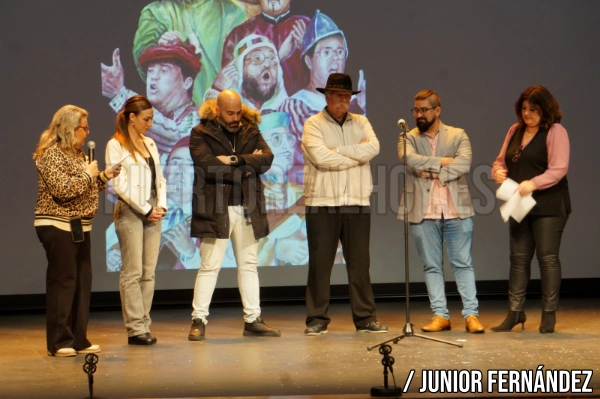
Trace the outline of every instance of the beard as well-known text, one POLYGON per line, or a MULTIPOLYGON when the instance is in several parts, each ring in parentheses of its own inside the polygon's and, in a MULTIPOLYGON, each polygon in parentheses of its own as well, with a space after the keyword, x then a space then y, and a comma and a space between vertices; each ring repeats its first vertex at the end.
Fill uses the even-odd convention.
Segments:
POLYGON ((236 133, 240 130, 241 126, 241 122, 233 123, 226 123, 222 120, 220 116, 218 116, 217 119, 218 124, 229 132, 232 133, 236 133))
POLYGON ((427 121, 427 119, 425 118, 419 118, 416 120, 416 124, 418 129, 420 133, 424 133, 427 132, 430 127, 436 122, 437 118, 438 117, 434 117, 431 121, 427 121))
MULTIPOLYGON (((275 80, 273 84, 269 87, 265 87, 260 83, 256 77, 245 75, 242 84, 242 91, 246 93, 246 97, 249 97, 253 99, 258 102, 264 103, 272 98, 275 94, 277 87, 277 81, 275 80)), ((270 72, 265 71, 261 76, 262 76, 270 72)))

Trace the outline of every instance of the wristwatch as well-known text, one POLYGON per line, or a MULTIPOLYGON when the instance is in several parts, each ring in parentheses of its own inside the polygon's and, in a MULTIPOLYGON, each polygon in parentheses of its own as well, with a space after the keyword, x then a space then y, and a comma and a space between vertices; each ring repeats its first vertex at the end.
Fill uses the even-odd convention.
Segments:
POLYGON ((238 159, 236 155, 232 155, 231 154, 230 159, 231 164, 236 164, 238 163, 238 159))

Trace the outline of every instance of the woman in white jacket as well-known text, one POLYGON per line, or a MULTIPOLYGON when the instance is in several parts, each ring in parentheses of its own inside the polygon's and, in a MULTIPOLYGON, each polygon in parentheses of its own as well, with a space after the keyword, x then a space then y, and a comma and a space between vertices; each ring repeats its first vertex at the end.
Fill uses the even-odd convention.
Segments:
POLYGON ((153 345, 157 339, 150 334, 150 311, 154 292, 155 272, 160 245, 161 231, 161 221, 167 210, 166 195, 166 183, 159 160, 159 155, 154 141, 144 135, 152 125, 153 109, 149 101, 143 96, 134 96, 129 99, 117 116, 115 134, 108 144, 106 151, 106 165, 122 164, 122 171, 118 179, 112 179, 111 184, 118 198, 114 210, 115 227, 120 246, 122 262, 119 284, 123 316, 128 335, 128 343, 132 345, 153 345))

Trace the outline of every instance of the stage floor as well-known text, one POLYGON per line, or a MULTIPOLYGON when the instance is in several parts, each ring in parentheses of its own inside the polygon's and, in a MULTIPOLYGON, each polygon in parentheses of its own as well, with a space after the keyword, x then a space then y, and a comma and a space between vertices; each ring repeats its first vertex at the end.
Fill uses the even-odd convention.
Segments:
MULTIPOLYGON (((268 397, 273 398, 368 398, 371 386, 383 385, 383 368, 378 350, 367 351, 367 347, 400 335, 406 322, 404 301, 378 303, 378 318, 391 329, 387 334, 355 333, 347 303, 333 304, 330 309, 332 320, 328 334, 314 337, 304 337, 304 305, 263 305, 263 316, 267 324, 282 330, 282 338, 246 338, 242 336, 243 324, 241 306, 211 308, 206 340, 202 342, 187 341, 190 324, 190 309, 153 310, 153 332, 159 342, 151 347, 129 346, 119 311, 91 312, 88 335, 92 343, 101 345, 102 351, 94 378, 95 396, 109 398, 268 397)), ((527 302, 527 320, 523 333, 518 326, 510 333, 493 333, 488 328, 501 323, 506 313, 506 300, 480 300, 480 318, 486 329, 486 334, 470 334, 465 332, 459 301, 450 301, 452 331, 423 335, 463 344, 462 348, 409 336, 392 347, 396 383, 403 388, 412 369, 415 374, 408 389, 401 397, 520 397, 524 395, 498 393, 498 384, 493 384, 492 393, 488 392, 488 376, 503 376, 491 370, 532 370, 533 379, 540 364, 545 370, 592 370, 593 375, 586 385, 593 392, 572 394, 573 383, 570 379, 554 385, 570 386, 567 392, 549 395, 541 393, 540 386, 531 381, 531 386, 538 389, 537 397, 597 397, 600 393, 600 299, 562 299, 555 334, 540 334, 538 330, 541 314, 539 300, 527 302), (460 375, 462 389, 478 390, 477 375, 481 376, 482 392, 421 394, 423 370, 468 370, 460 375)), ((0 316, 0 398, 82 398, 88 395, 87 375, 83 372, 84 355, 68 358, 49 357, 46 353, 45 334, 45 316, 41 314, 0 316)), ((428 301, 412 301, 411 318, 417 334, 431 316, 428 301)), ((586 378, 583 372, 574 372, 568 378, 581 378, 576 387, 582 388, 586 378)))

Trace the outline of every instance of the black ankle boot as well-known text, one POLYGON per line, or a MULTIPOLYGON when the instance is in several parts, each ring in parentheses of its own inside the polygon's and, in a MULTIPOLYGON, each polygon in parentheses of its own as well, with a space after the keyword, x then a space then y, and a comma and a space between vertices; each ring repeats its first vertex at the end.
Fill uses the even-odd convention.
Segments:
POLYGON ((541 323, 539 327, 539 332, 544 334, 545 333, 553 333, 554 331, 556 320, 556 316, 555 311, 543 311, 542 314, 542 318, 541 323))
POLYGON ((491 328, 492 331, 499 332, 506 332, 511 331, 514 326, 521 323, 522 327, 521 330, 524 330, 524 323, 526 320, 526 316, 524 312, 520 311, 515 311, 509 310, 508 314, 504 321, 500 325, 491 328))

